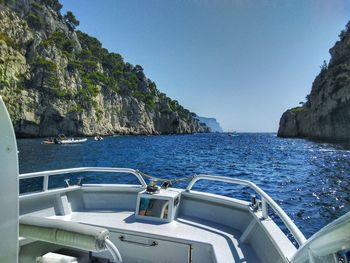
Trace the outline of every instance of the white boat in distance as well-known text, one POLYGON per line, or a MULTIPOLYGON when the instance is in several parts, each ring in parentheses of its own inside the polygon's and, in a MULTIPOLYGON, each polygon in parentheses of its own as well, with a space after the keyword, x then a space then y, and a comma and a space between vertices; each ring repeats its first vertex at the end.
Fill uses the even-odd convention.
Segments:
POLYGON ((163 182, 161 188, 153 182, 147 185, 144 178, 146 175, 136 170, 124 168, 86 167, 20 174, 18 168, 18 153, 14 131, 3 101, 0 97, 0 187, 1 196, 0 201, 0 233, 0 263, 63 263, 123 262, 128 263, 228 263, 260 262, 267 263, 330 263, 349 262, 350 236, 350 212, 325 227, 307 240, 303 234, 278 204, 253 182, 229 177, 202 175, 193 176, 185 189, 171 188, 168 182, 163 182), (88 173, 111 173, 117 176, 127 174, 135 176, 139 183, 134 185, 118 184, 86 184, 80 177, 74 185, 66 181, 66 187, 49 189, 50 178, 59 175, 73 175, 88 173), (218 181, 247 187, 255 191, 259 198, 252 197, 251 202, 203 192, 193 191, 193 186, 200 180, 218 181), (41 191, 19 194, 19 181, 23 183, 34 178, 43 182, 41 191), (290 241, 285 234, 269 215, 269 209, 282 220, 295 240, 295 244, 290 241))
POLYGON ((59 134, 61 135, 58 135, 58 137, 55 141, 56 144, 73 144, 82 143, 87 141, 87 138, 78 138, 78 139, 71 137, 67 137, 63 134, 59 134))
POLYGON ((74 138, 69 138, 65 139, 62 139, 58 140, 58 144, 73 144, 82 143, 87 141, 87 138, 76 139, 74 138))
POLYGON ((99 135, 98 135, 94 137, 94 140, 97 141, 102 141, 103 139, 103 137, 99 135))

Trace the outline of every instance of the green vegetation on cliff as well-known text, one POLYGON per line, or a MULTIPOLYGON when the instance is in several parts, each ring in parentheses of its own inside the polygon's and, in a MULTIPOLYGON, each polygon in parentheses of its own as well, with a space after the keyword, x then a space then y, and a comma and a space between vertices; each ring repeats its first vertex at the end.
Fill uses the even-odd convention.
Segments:
POLYGON ((0 21, 3 26, 0 30, 0 47, 4 51, 0 56, 0 93, 8 104, 18 134, 25 136, 37 136, 52 135, 56 132, 83 134, 106 133, 182 133, 208 131, 207 127, 200 125, 194 114, 180 105, 177 101, 171 99, 157 89, 155 82, 147 78, 142 67, 125 62, 120 54, 110 52, 104 48, 98 39, 76 29, 80 22, 70 10, 63 16, 60 11, 62 7, 58 0, 0 0, 0 21), (15 104, 21 100, 24 102, 19 106, 15 104))

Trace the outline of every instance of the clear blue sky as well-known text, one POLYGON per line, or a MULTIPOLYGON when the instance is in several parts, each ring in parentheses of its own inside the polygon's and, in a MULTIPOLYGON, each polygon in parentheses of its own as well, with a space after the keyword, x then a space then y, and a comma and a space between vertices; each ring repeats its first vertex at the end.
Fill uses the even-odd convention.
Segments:
POLYGON ((99 39, 105 48, 121 54, 129 63, 142 65, 147 76, 156 82, 158 88, 172 98, 178 100, 182 105, 201 116, 216 117, 225 130, 247 131, 252 132, 277 131, 280 116, 288 108, 296 106, 310 92, 312 83, 319 71, 323 60, 329 60, 329 50, 338 39, 338 35, 350 18, 350 0, 274 0, 146 0, 61 0, 63 11, 71 10, 81 22, 79 29, 99 39))

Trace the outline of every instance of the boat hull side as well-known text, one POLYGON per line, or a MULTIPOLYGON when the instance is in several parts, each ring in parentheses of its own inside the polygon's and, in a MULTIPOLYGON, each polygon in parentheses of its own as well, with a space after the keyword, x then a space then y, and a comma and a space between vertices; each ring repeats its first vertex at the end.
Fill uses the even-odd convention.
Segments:
POLYGON ((18 216, 19 212, 18 197, 19 192, 18 187, 18 176, 19 172, 18 167, 18 160, 17 147, 15 135, 11 121, 3 100, 0 95, 0 176, 0 191, 1 195, 0 202, 0 235, 4 241, 0 243, 0 262, 9 262, 14 263, 18 262, 18 216))

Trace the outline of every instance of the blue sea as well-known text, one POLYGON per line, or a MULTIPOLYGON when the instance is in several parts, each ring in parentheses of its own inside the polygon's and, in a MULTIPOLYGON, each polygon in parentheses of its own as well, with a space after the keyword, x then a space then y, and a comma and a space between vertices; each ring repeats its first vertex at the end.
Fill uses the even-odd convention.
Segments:
MULTIPOLYGON (((308 237, 327 224, 350 210, 350 149, 342 145, 322 143, 301 139, 284 139, 276 137, 274 133, 239 133, 232 137, 225 134, 205 134, 183 135, 153 136, 127 136, 105 137, 103 141, 96 142, 91 138, 85 143, 77 145, 45 145, 41 143, 41 139, 18 139, 20 173, 66 168, 89 166, 112 167, 125 167, 137 169, 155 177, 172 179, 186 177, 196 174, 224 175, 253 181, 271 196, 287 213, 306 236, 308 237)), ((249 200, 252 192, 245 187, 238 187, 230 184, 201 181, 195 185, 194 190, 205 190, 212 193, 249 200)), ((100 174, 84 174, 83 183, 101 182, 110 183, 137 183, 134 177, 121 174, 100 174)), ((76 182, 78 175, 51 176, 49 187, 52 188, 64 186, 64 179, 71 178, 71 184, 76 182)), ((42 186, 42 180, 31 179, 21 182, 21 192, 39 190, 42 186)), ((174 187, 186 187, 187 181, 174 183, 174 187)), ((278 218, 275 218, 276 222, 282 226, 278 218)))

